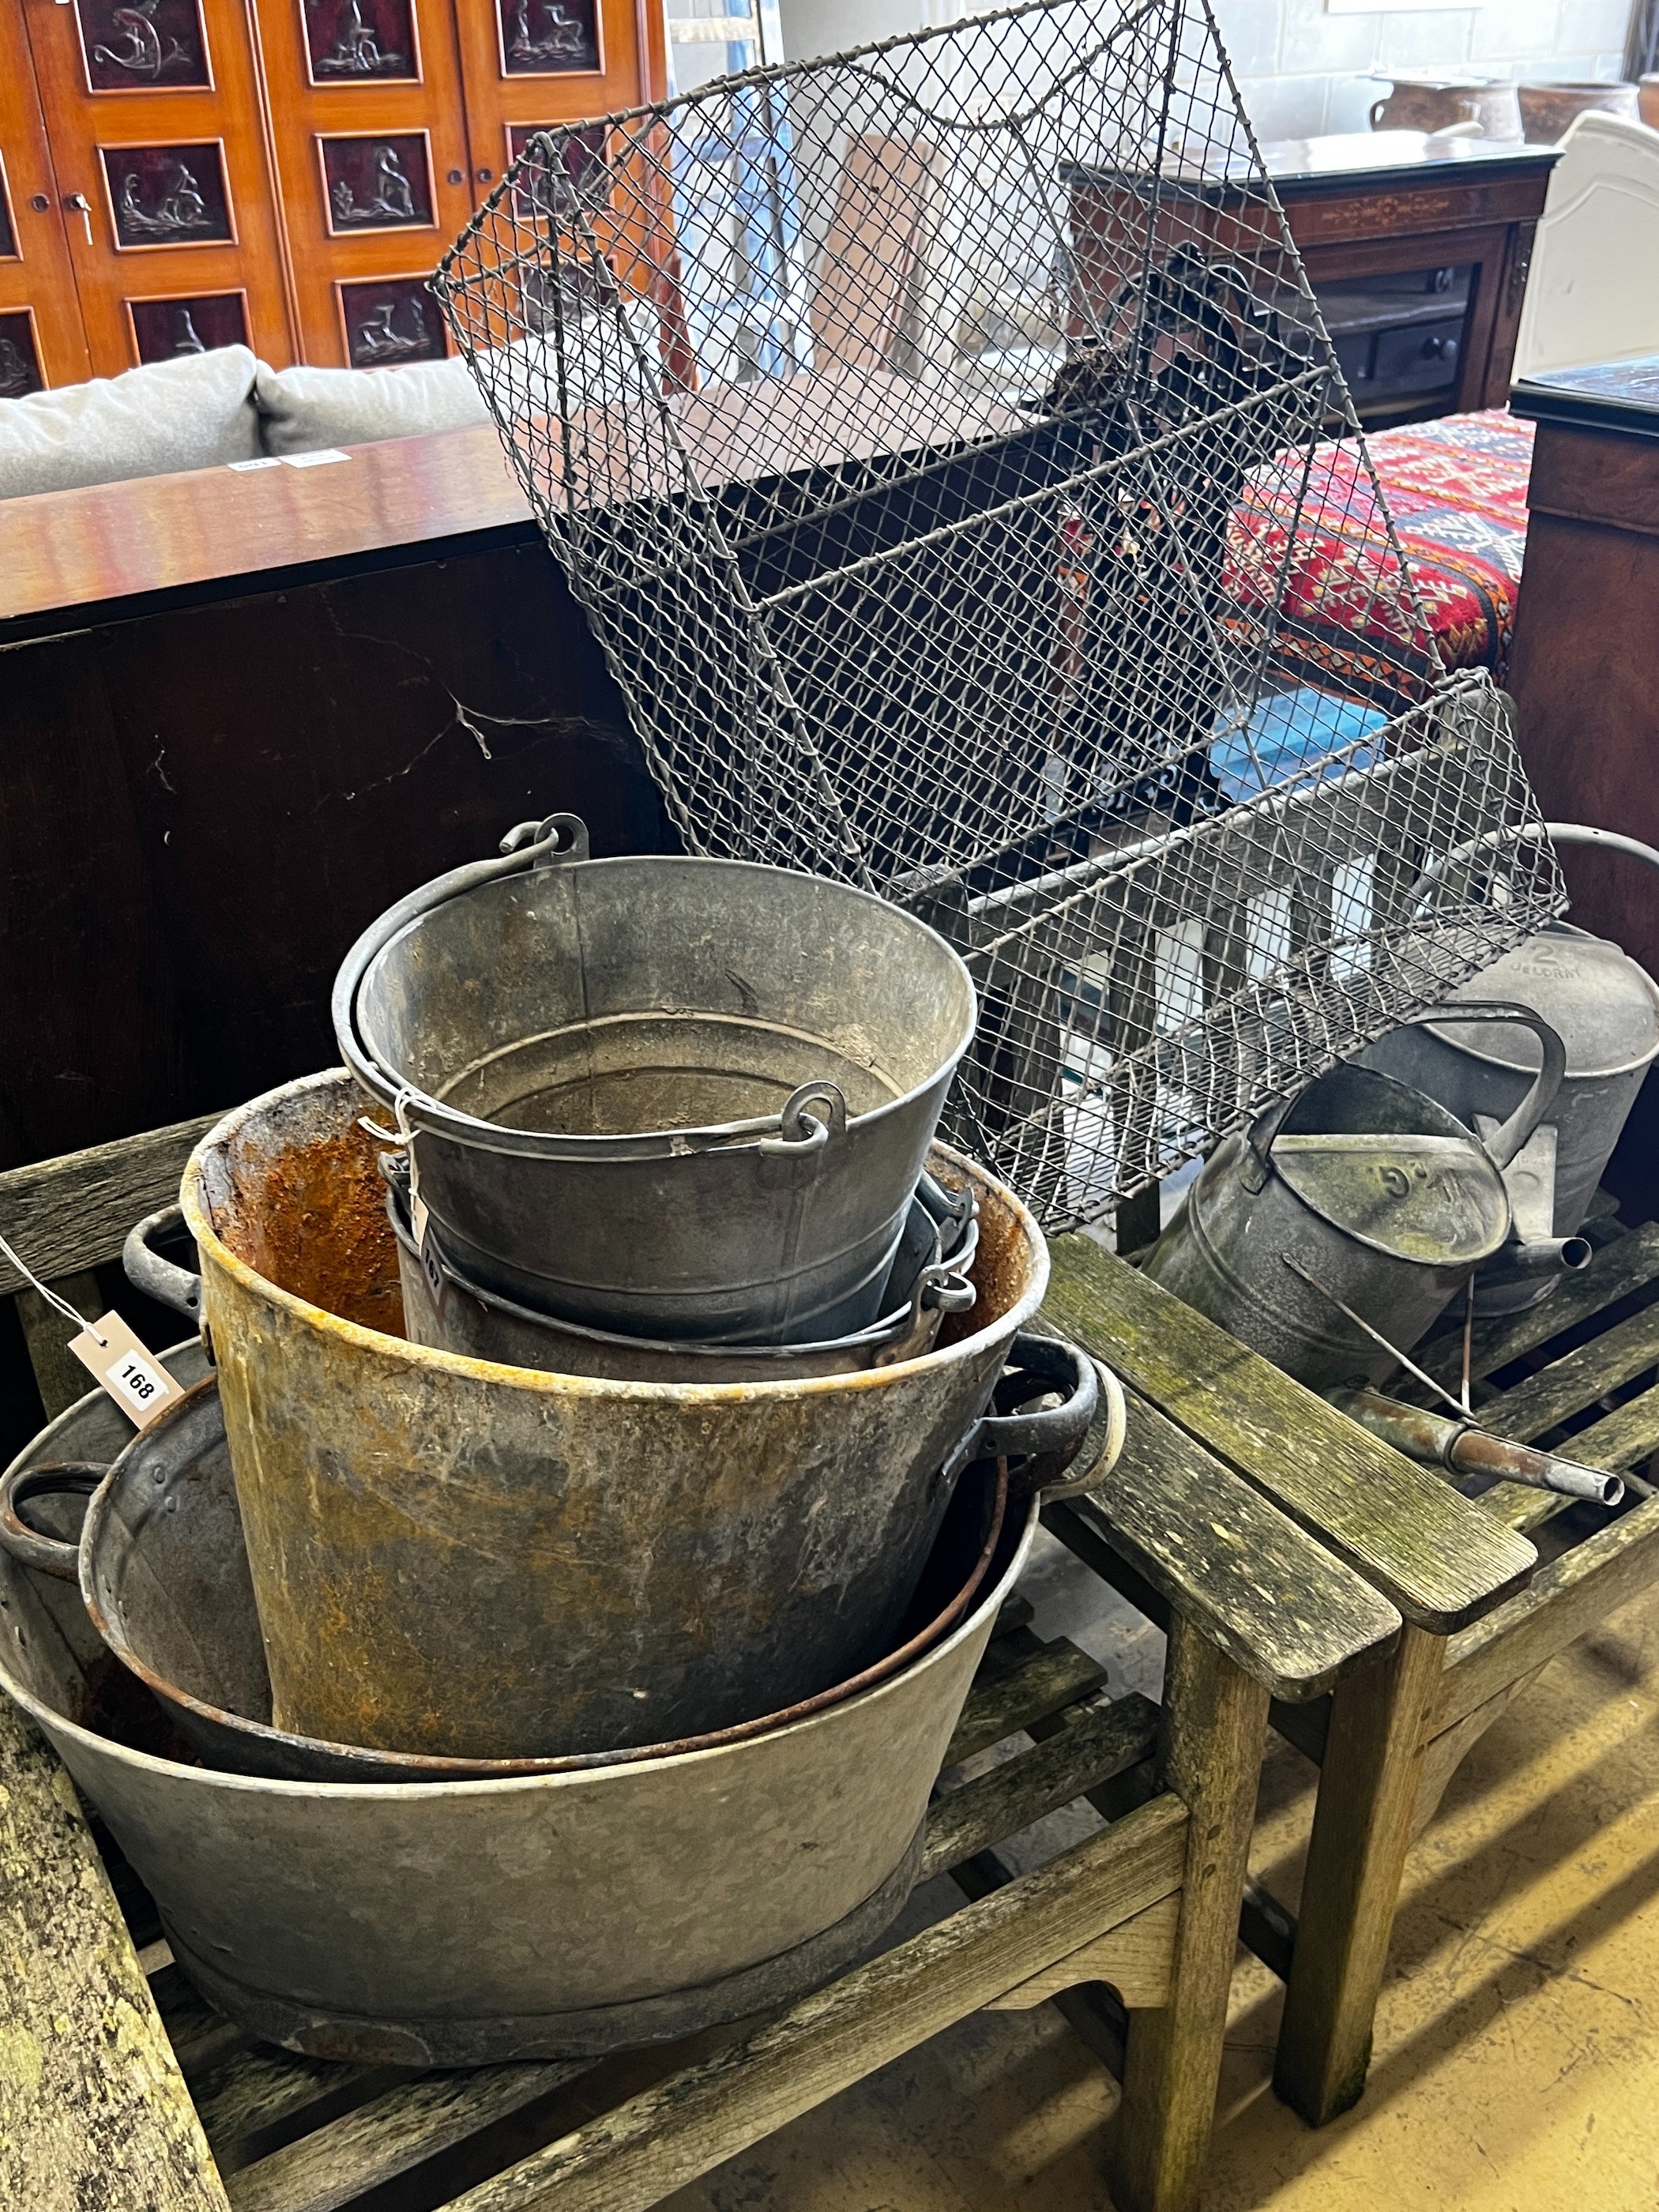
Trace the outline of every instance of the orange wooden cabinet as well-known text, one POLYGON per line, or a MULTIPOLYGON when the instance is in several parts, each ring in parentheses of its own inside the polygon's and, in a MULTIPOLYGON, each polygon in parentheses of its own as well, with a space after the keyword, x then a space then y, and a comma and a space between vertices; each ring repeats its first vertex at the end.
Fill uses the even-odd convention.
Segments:
POLYGON ((0 11, 0 398, 20 397, 46 385, 74 381, 90 374, 90 363, 60 207, 58 191, 21 16, 8 0, 11 12, 0 11))
POLYGON ((370 367, 441 356, 447 340, 425 282, 440 256, 534 126, 605 112, 660 95, 666 76, 659 0, 0 0, 0 397, 241 340, 279 367, 297 360, 370 367))

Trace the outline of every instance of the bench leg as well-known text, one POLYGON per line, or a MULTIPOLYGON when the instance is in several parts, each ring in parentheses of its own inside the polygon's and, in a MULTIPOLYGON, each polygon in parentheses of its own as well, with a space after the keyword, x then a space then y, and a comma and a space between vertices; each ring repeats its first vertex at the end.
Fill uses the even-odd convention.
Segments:
POLYGON ((1421 1781, 1426 1729, 1442 1679, 1446 1640, 1407 1624, 1389 1657, 1353 1674, 1336 1688, 1321 1778, 1273 2081, 1276 2094, 1312 2126, 1322 2125, 1353 2106, 1363 2092, 1371 2051, 1373 2022, 1421 1781))
POLYGON ((1189 2212, 1196 2204, 1212 2126, 1240 1910, 1267 1729, 1268 1695, 1179 1615, 1171 1621, 1163 1708, 1162 1779, 1187 1804, 1191 1818, 1167 2004, 1162 2009, 1131 2013, 1121 2104, 1109 2141, 1109 2176, 1116 2212, 1189 2212))

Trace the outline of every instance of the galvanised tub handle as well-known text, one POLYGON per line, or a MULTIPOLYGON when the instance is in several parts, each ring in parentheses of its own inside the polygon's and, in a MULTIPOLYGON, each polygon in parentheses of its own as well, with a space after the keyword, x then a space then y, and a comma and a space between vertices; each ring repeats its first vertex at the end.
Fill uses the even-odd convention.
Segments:
POLYGON ((79 1461, 51 1463, 15 1470, 0 1486, 0 1546, 27 1566, 72 1584, 78 1583, 79 1540, 54 1538, 28 1526, 18 1510, 32 1496, 76 1495, 88 1498, 100 1487, 108 1470, 106 1466, 79 1461))
POLYGON ((1060 1405, 1032 1412, 984 1415, 968 1432, 944 1470, 948 1480, 974 1461, 984 1458, 1018 1458, 1034 1462, 1020 1470, 1016 1486, 1055 1498, 1097 1484, 1109 1470, 1121 1448, 1124 1425, 1122 1392, 1116 1377, 1075 1346, 1058 1339, 1023 1332, 1016 1335, 1007 1355, 1006 1367, 1047 1389, 1066 1393, 1060 1405), (1103 1381, 1108 1394, 1109 1426, 1106 1449, 1076 1482, 1067 1485, 1059 1480, 1077 1454, 1094 1423, 1103 1381))
POLYGON ((134 1287, 199 1323, 201 1316, 202 1280, 200 1275, 167 1260, 152 1249, 149 1240, 177 1228, 182 1222, 182 1209, 176 1204, 150 1214, 135 1226, 125 1239, 122 1254, 123 1268, 134 1287))

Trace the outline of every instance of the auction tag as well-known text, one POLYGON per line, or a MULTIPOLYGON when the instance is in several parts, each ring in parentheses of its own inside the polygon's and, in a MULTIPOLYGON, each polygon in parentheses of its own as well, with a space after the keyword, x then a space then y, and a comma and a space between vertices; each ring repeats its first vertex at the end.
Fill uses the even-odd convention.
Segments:
POLYGON ((71 1340, 69 1348, 141 1430, 184 1395, 184 1387, 170 1376, 121 1316, 111 1311, 71 1340))
POLYGON ((424 1277, 434 1306, 441 1316, 445 1310, 449 1281, 429 1232, 429 1212, 419 1191, 412 1144, 409 1150, 410 1226, 424 1277))

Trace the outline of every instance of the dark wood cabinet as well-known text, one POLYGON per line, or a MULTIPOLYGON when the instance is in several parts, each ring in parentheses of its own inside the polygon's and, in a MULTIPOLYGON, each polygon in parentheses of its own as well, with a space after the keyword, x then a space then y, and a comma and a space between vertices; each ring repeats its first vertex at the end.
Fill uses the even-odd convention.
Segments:
POLYGON ((1362 420, 1368 428, 1499 405, 1506 401, 1533 239, 1558 149, 1469 140, 1432 143, 1414 133, 1381 132, 1271 145, 1263 153, 1362 420))
POLYGON ((602 114, 659 95, 666 85, 663 16, 644 0, 0 0, 0 397, 123 370, 141 362, 244 341, 277 367, 298 361, 368 367, 441 356, 447 341, 424 283, 441 253, 498 180, 516 138, 535 126, 602 114))
MULTIPOLYGON (((1465 141, 1433 142, 1415 132, 1359 134, 1267 145, 1261 154, 1363 420, 1369 426, 1501 404, 1506 397, 1535 222, 1541 211, 1556 149, 1465 141)), ((1082 309, 1097 318, 1122 274, 1124 240, 1144 233, 1152 180, 1133 172, 1080 167, 1068 173, 1074 277, 1082 309)), ((1271 264, 1273 228, 1256 181, 1241 167, 1236 177, 1160 182, 1157 248, 1167 252, 1191 240, 1224 258, 1232 252, 1260 270, 1271 264)), ((1285 255, 1281 276, 1288 285, 1294 273, 1285 255)))

